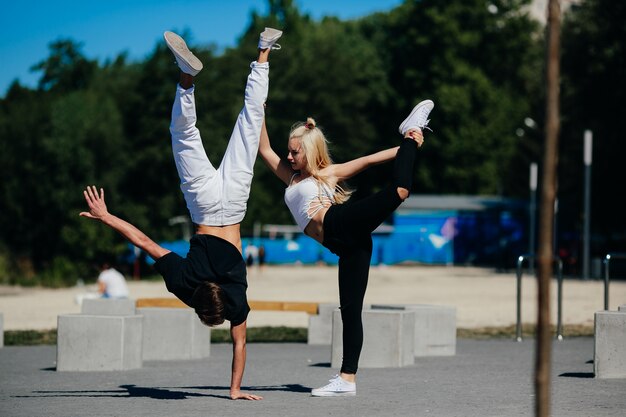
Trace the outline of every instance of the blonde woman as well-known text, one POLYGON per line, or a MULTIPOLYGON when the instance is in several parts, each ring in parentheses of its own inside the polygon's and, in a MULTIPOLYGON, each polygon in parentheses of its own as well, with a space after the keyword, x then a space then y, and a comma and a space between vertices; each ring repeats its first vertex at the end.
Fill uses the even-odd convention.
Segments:
POLYGON ((325 386, 312 390, 312 396, 341 396, 356 395, 356 376, 359 358, 363 342, 363 332, 361 314, 368 278, 372 249, 371 233, 408 197, 411 187, 416 155, 423 142, 422 130, 428 125, 428 116, 434 105, 432 101, 426 99, 417 105, 399 128, 403 138, 399 146, 339 164, 334 164, 329 155, 328 144, 323 132, 310 117, 306 122, 295 124, 289 135, 287 159, 282 159, 272 150, 265 124, 262 125, 259 152, 266 164, 287 186, 285 190, 285 201, 300 229, 305 233, 339 256, 338 275, 341 314, 343 323, 343 361, 341 369, 325 386), (345 181, 367 168, 394 159, 393 181, 387 187, 375 194, 347 204, 351 191, 344 186, 345 181))

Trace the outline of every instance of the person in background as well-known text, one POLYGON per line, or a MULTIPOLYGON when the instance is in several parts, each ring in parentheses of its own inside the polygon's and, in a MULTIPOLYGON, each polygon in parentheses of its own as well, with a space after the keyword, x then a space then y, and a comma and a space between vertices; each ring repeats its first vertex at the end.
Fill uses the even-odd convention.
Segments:
POLYGON ((259 271, 262 272, 264 268, 266 255, 266 251, 264 246, 260 245, 258 249, 258 261, 259 271))
POLYGON ((255 262, 258 257, 258 248, 252 242, 248 241, 244 251, 244 253, 246 260, 247 267, 249 268, 253 267, 253 266, 255 262))
POLYGON ((125 278, 121 273, 111 266, 110 262, 103 262, 101 265, 101 271, 97 279, 98 291, 101 295, 102 298, 119 299, 123 299, 128 298, 129 294, 128 286, 127 286, 125 278))

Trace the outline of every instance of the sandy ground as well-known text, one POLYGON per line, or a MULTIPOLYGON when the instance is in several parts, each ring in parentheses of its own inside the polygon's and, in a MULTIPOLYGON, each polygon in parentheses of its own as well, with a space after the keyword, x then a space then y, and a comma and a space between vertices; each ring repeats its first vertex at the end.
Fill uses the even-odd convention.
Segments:
MULTIPOLYGON (((447 305, 457 307, 457 327, 464 328, 511 325, 516 323, 516 273, 498 273, 492 269, 467 267, 411 266, 372 267, 365 303, 402 303, 447 305)), ((338 304, 337 267, 285 266, 266 266, 264 270, 252 269, 249 273, 248 300, 329 302, 338 304)), ((0 287, 0 312, 4 317, 4 330, 47 329, 56 328, 58 314, 80 313, 80 306, 75 302, 76 295, 95 290, 95 286, 51 289, 10 287, 0 287)), ((593 325, 594 312, 604 309, 604 281, 567 279, 563 282, 563 300, 562 311, 563 325, 580 324, 593 325)), ((306 327, 309 321, 306 313, 254 311, 249 314, 249 326, 279 326, 306 327)), ((527 273, 522 280, 522 323, 532 323, 536 322, 536 279, 527 273)), ((163 282, 129 281, 131 298, 160 297, 170 297, 163 282)), ((610 285, 609 310, 616 310, 618 306, 626 304, 626 281, 613 281, 610 285)), ((552 282, 552 322, 556 325, 557 309, 556 280, 552 282)))

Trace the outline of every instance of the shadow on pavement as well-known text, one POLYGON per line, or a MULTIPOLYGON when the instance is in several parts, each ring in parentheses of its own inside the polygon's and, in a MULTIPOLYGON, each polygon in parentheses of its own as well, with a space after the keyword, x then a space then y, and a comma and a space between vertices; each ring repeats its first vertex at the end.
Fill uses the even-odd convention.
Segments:
MULTIPOLYGON (((230 386, 203 386, 181 387, 142 387, 130 384, 128 385, 120 385, 120 390, 82 390, 60 391, 33 391, 33 395, 28 395, 14 396, 14 398, 32 398, 55 397, 101 397, 124 398, 146 398, 162 400, 179 400, 186 399, 190 397, 209 397, 226 399, 230 400, 230 395, 223 395, 207 394, 195 392, 190 392, 185 390, 205 390, 230 391, 230 386)), ((303 393, 312 391, 310 387, 306 387, 299 384, 283 384, 285 385, 265 386, 250 386, 242 387, 242 390, 275 392, 280 391, 303 393)))

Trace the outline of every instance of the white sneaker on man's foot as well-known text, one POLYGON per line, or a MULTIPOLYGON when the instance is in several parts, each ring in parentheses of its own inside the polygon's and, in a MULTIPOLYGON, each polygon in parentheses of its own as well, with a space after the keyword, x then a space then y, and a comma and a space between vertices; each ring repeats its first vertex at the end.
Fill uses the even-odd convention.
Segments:
POLYGON ((177 63, 182 72, 190 75, 195 76, 202 70, 203 66, 202 62, 189 50, 184 40, 178 35, 167 30, 164 34, 164 38, 168 47, 174 55, 177 63))
POLYGON ((319 388, 314 389, 310 392, 312 396, 322 397, 341 396, 352 396, 356 395, 356 383, 345 381, 347 380, 342 379, 339 375, 335 375, 332 379, 329 380, 329 384, 319 388))
POLYGON ((428 117, 430 113, 434 107, 433 101, 429 100, 424 100, 417 104, 413 109, 409 116, 403 121, 399 127, 399 131, 403 136, 407 132, 412 129, 418 129, 422 130, 427 127, 429 122, 428 117))
POLYGON ((277 50, 282 48, 280 45, 275 42, 282 36, 283 32, 279 30, 272 28, 266 28, 260 35, 258 47, 260 49, 265 49, 269 48, 277 50))

